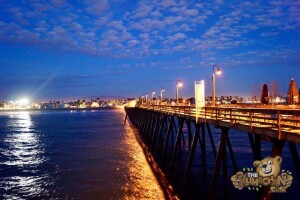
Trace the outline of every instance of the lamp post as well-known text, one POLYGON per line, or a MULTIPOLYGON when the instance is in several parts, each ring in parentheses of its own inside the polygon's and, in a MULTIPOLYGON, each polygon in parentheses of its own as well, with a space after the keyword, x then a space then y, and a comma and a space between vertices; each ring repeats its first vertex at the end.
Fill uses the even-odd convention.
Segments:
POLYGON ((178 88, 183 86, 183 83, 181 81, 177 80, 176 83, 176 104, 178 104, 178 88))
POLYGON ((144 96, 141 96, 142 100, 142 104, 143 104, 144 96))
POLYGON ((219 67, 216 63, 215 65, 213 65, 212 81, 212 106, 215 106, 216 102, 215 101, 215 76, 214 72, 216 71, 214 71, 215 67, 218 67, 218 68, 216 72, 217 75, 221 75, 222 73, 222 72, 219 67))
POLYGON ((147 105, 148 97, 148 92, 145 96, 145 99, 147 105))
POLYGON ((151 95, 152 99, 152 104, 154 101, 154 99, 155 91, 152 91, 151 95))
POLYGON ((163 98, 162 93, 165 91, 164 88, 161 88, 160 93, 160 101, 162 105, 163 98))

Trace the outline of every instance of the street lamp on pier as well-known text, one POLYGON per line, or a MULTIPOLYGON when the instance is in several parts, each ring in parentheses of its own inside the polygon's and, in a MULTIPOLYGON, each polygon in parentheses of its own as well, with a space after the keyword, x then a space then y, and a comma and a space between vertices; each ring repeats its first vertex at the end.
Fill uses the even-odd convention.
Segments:
POLYGON ((144 96, 141 96, 142 100, 142 105, 144 103, 143 100, 144 100, 144 96))
POLYGON ((154 99, 155 91, 152 91, 151 95, 152 99, 152 104, 154 101, 154 99))
POLYGON ((163 93, 165 91, 163 87, 160 89, 160 101, 162 105, 163 97, 162 95, 163 93))
POLYGON ((222 71, 221 71, 219 66, 216 64, 214 65, 213 66, 212 81, 212 106, 215 106, 216 103, 215 98, 215 67, 218 67, 216 73, 216 75, 221 75, 222 73, 222 71))
POLYGON ((177 80, 176 83, 176 104, 178 104, 178 88, 183 86, 183 83, 181 81, 177 80))
POLYGON ((145 97, 145 101, 147 105, 148 97, 148 93, 146 93, 145 97))

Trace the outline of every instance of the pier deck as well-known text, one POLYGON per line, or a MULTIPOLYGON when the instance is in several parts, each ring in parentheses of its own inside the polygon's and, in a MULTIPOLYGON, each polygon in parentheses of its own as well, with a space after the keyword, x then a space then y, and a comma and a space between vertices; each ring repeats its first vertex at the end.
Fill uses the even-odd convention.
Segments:
MULTIPOLYGON (((300 180, 300 160, 296 145, 300 144, 300 108, 278 107, 273 108, 267 107, 249 107, 245 106, 229 107, 222 106, 212 107, 208 106, 204 107, 163 105, 142 104, 132 108, 125 108, 126 114, 130 121, 138 129, 144 143, 148 148, 156 161, 160 164, 166 173, 170 175, 175 169, 176 162, 184 162, 180 158, 183 151, 187 149, 188 157, 187 162, 181 163, 185 168, 181 183, 181 188, 177 192, 182 199, 190 199, 187 190, 193 162, 196 152, 196 146, 200 146, 202 169, 196 169, 202 171, 203 177, 209 185, 209 189, 205 191, 206 199, 214 199, 216 194, 218 178, 221 173, 223 177, 223 198, 227 198, 230 179, 228 177, 228 168, 227 157, 230 158, 232 165, 232 175, 240 169, 237 162, 230 139, 233 134, 229 134, 229 130, 234 129, 244 132, 248 137, 253 157, 253 161, 262 159, 262 152, 261 141, 266 141, 272 144, 270 156, 274 157, 282 154, 283 148, 286 143, 289 147, 293 162, 298 180, 300 180), (207 161, 208 158, 214 158, 214 166, 213 173, 210 173, 210 179, 204 178, 208 176, 207 161), (217 145, 213 136, 210 125, 216 128, 221 129, 219 137, 219 145, 217 145), (210 143, 213 155, 208 155, 207 147, 210 143), (188 148, 185 145, 187 140, 188 148)), ((272 195, 270 191, 270 187, 262 187, 257 193, 257 199, 271 199, 272 195)))

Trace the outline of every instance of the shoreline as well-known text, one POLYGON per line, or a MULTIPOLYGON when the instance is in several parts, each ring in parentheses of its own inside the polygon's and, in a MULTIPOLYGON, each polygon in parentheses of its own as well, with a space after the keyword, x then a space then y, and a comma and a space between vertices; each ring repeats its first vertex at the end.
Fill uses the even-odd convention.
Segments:
POLYGON ((142 149, 148 163, 160 186, 164 194, 165 199, 168 200, 179 200, 180 198, 177 193, 174 189, 172 185, 167 178, 165 174, 156 161, 150 151, 148 147, 143 141, 140 134, 138 129, 132 123, 128 118, 129 121, 127 122, 132 129, 135 134, 136 139, 142 149))
POLYGON ((51 109, 11 109, 3 110, 5 109, 0 109, 0 113, 3 112, 17 112, 22 111, 20 112, 27 111, 47 111, 45 112, 50 111, 69 111, 76 110, 74 111, 80 110, 78 111, 89 110, 119 110, 124 108, 116 108, 110 107, 106 108, 104 107, 100 107, 98 108, 59 108, 55 109, 57 108, 51 109))

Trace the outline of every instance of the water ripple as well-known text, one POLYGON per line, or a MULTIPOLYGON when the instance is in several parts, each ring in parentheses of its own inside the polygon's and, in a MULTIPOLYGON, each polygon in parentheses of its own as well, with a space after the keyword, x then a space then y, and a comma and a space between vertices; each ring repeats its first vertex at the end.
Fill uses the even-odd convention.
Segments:
POLYGON ((10 115, 7 124, 8 129, 3 139, 1 139, 2 146, 0 149, 0 166, 4 169, 0 173, 3 174, 0 180, 0 192, 4 199, 19 199, 37 197, 47 194, 45 187, 50 184, 53 184, 48 174, 42 174, 40 169, 44 163, 48 160, 44 155, 45 152, 44 147, 40 139, 40 134, 38 130, 36 130, 33 122, 29 113, 23 112, 21 113, 17 113, 10 115))

